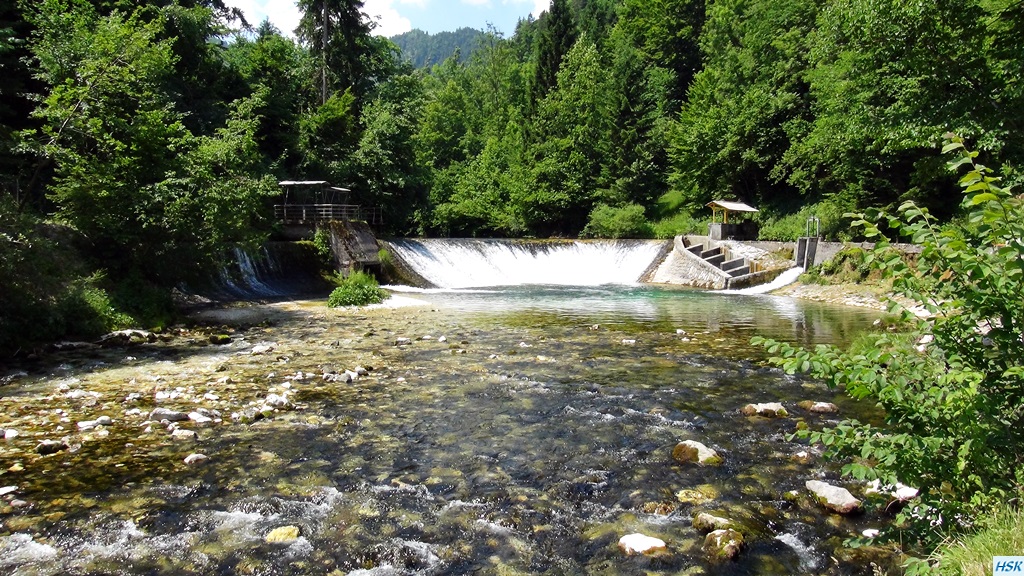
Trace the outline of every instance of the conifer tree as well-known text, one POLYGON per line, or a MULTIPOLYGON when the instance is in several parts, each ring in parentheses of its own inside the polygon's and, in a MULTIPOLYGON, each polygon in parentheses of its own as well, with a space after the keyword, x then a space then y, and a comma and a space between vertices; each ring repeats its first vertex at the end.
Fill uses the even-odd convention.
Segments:
POLYGON ((557 75, 564 57, 571 49, 577 40, 577 32, 567 0, 552 0, 551 7, 546 16, 541 22, 541 29, 537 41, 537 62, 534 81, 531 87, 531 102, 535 109, 537 104, 557 83, 557 75))

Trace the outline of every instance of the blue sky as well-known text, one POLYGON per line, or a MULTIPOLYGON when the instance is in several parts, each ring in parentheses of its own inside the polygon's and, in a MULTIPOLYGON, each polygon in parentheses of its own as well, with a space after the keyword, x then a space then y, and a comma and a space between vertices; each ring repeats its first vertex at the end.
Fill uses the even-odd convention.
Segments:
MULTIPOLYGON (((508 37, 513 33, 518 20, 532 14, 536 17, 550 6, 550 0, 364 0, 364 11, 379 24, 374 34, 392 36, 417 28, 430 33, 454 30, 461 27, 484 29, 489 22, 508 37)), ((294 0, 225 0, 225 4, 242 9, 250 23, 255 25, 268 17, 275 26, 290 35, 298 23, 299 13, 294 0)))

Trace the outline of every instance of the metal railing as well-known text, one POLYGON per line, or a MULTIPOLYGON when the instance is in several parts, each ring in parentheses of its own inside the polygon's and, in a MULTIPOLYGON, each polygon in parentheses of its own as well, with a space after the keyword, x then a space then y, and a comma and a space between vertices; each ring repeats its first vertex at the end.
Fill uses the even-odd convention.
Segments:
POLYGON ((274 206, 274 214, 276 219, 288 224, 301 224, 330 221, 359 220, 364 220, 371 224, 383 224, 382 212, 379 207, 364 209, 361 205, 343 204, 286 204, 274 206))

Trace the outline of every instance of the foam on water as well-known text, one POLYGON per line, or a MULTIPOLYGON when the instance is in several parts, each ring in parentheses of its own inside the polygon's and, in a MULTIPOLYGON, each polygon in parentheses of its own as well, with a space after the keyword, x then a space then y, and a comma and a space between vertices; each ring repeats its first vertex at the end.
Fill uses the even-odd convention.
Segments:
POLYGON ((779 289, 795 282, 804 271, 802 267, 793 267, 776 277, 772 282, 741 289, 720 291, 721 293, 742 294, 750 295, 763 294, 779 289))
POLYGON ((522 285, 594 286, 609 284, 636 284, 665 246, 665 241, 618 241, 530 242, 499 240, 449 239, 433 239, 411 240, 406 239, 387 243, 394 256, 436 287, 448 289, 522 285))

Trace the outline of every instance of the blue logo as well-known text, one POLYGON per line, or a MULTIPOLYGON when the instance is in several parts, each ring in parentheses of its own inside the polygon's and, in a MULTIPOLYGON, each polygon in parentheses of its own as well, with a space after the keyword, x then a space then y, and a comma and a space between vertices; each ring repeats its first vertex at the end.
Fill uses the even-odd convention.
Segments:
POLYGON ((1024 556, 995 556, 993 562, 993 575, 1006 574, 1017 574, 1024 575, 1024 556))

